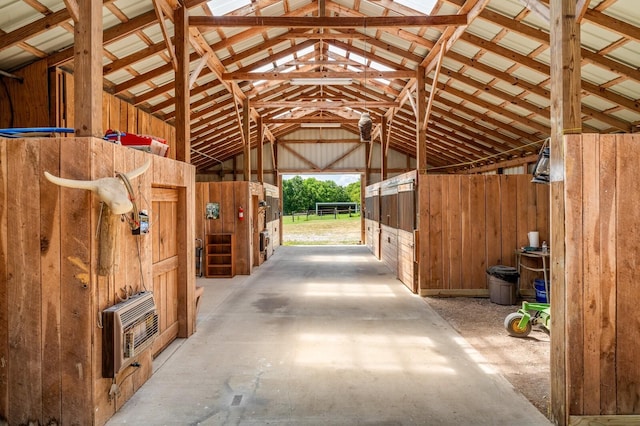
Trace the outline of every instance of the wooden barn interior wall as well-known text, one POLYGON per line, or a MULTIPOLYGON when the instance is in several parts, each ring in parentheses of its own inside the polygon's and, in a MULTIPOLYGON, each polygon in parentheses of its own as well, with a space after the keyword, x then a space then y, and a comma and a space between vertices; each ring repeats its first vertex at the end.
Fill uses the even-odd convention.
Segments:
POLYGON ((279 207, 278 188, 268 184, 253 183, 245 181, 226 182, 196 182, 196 219, 195 223, 196 237, 204 240, 207 234, 226 233, 235 234, 235 273, 241 275, 250 275, 254 264, 254 245, 259 244, 254 234, 262 230, 262 226, 255 228, 254 224, 258 223, 257 214, 267 215, 267 223, 271 236, 271 242, 269 246, 267 256, 272 255, 275 248, 279 246, 279 217, 270 220, 268 208, 261 212, 253 204, 252 198, 254 194, 259 200, 267 200, 264 189, 268 188, 271 195, 272 203, 279 207), (205 219, 206 204, 215 202, 220 204, 219 219, 205 219), (244 219, 239 221, 238 212, 241 206, 244 211, 244 219))
MULTIPOLYGON (((367 243, 371 251, 384 261, 412 291, 425 295, 455 295, 488 296, 486 270, 489 266, 501 264, 515 267, 515 249, 528 245, 528 231, 540 232, 540 241, 549 241, 549 190, 547 186, 531 183, 532 175, 421 175, 413 188, 404 182, 415 178, 415 174, 409 173, 366 187, 365 208, 367 243)), ((521 290, 528 295, 533 295, 533 280, 542 274, 523 270, 521 278, 521 290)))
MULTIPOLYGON (((4 78, 9 94, 9 99, 4 91, 0 89, 0 128, 11 127, 74 127, 74 76, 60 69, 49 69, 46 60, 41 60, 15 72, 19 76, 24 78, 23 82, 4 78)), ((103 133, 110 129, 133 133, 151 135, 165 139, 169 145, 168 158, 175 158, 175 128, 150 114, 119 98, 104 91, 103 98, 103 133)), ((104 135, 93 135, 100 138, 104 135)))
POLYGON ((640 252, 638 202, 640 195, 640 181, 637 175, 637 166, 640 162, 640 135, 565 135, 565 180, 564 199, 565 253, 552 251, 554 266, 564 264, 564 270, 559 266, 557 271, 564 274, 565 288, 551 288, 552 308, 553 327, 562 328, 561 338, 552 341, 552 353, 565 354, 566 373, 557 380, 565 380, 570 424, 587 424, 588 420, 602 424, 626 420, 628 424, 638 424, 640 420, 640 364, 638 360, 640 317, 637 302, 640 298, 640 272, 638 256, 640 252), (616 421, 606 417, 625 415, 616 421))
POLYGON ((104 424, 152 374, 152 357, 177 336, 188 337, 195 329, 195 277, 193 229, 195 173, 193 166, 120 146, 93 138, 0 139, 0 283, 0 357, 3 361, 0 370, 0 418, 5 418, 9 424, 104 424), (153 347, 143 352, 137 359, 141 367, 128 367, 115 377, 120 393, 109 397, 112 379, 102 378, 102 330, 98 322, 102 311, 126 296, 122 288, 132 291, 153 290, 161 322, 161 334, 153 347), (150 157, 153 163, 145 173, 132 181, 139 208, 150 210, 150 233, 133 237, 126 222, 117 221, 118 242, 116 251, 118 264, 111 275, 98 276, 98 239, 96 235, 100 218, 100 201, 92 192, 78 189, 60 188, 45 179, 43 171, 67 178, 85 180, 113 176, 116 171, 129 171, 141 166, 150 157))
MULTIPOLYGON (((424 295, 488 295, 486 273, 488 267, 495 265, 515 266, 515 249, 528 245, 528 231, 539 231, 541 241, 549 241, 549 186, 531 183, 532 175, 421 175, 419 182, 419 220, 428 222, 420 224, 420 293, 424 295)), ((533 288, 533 279, 539 275, 524 270, 520 280, 521 290, 526 293, 533 288)))
POLYGON ((278 187, 264 182, 263 186, 265 191, 265 201, 267 202, 266 213, 266 219, 267 229, 269 232, 270 242, 267 255, 271 256, 276 248, 280 246, 280 240, 281 220, 282 214, 280 200, 280 196, 278 187))

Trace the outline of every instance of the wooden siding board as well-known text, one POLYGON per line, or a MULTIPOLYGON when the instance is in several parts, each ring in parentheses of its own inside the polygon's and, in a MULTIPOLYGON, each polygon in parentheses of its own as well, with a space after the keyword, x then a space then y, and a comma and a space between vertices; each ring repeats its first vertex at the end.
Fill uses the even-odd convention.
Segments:
POLYGON ((501 214, 500 205, 500 198, 501 194, 500 187, 500 176, 496 175, 485 176, 486 219, 486 250, 487 256, 486 267, 503 263, 501 258, 502 250, 501 214))
POLYGON ((430 272, 428 284, 428 288, 443 288, 443 231, 442 229, 443 215, 442 192, 443 176, 434 176, 430 177, 429 194, 429 234, 428 236, 430 249, 429 258, 429 268, 430 272))
POLYGON ((226 182, 221 184, 219 197, 221 204, 221 216, 222 226, 221 233, 236 233, 236 223, 238 211, 238 206, 245 201, 245 197, 242 197, 242 194, 236 194, 237 186, 232 182, 226 182))
POLYGON ((472 260, 473 252, 472 243, 473 239, 472 230, 472 225, 474 218, 471 212, 471 183, 472 177, 461 176, 460 185, 460 196, 462 216, 462 288, 467 289, 473 288, 473 279, 472 260))
MULTIPOLYGON (((87 407, 92 407, 91 343, 92 331, 91 326, 95 320, 92 301, 93 293, 90 270, 91 266, 90 250, 92 238, 91 223, 87 213, 91 207, 91 194, 87 191, 74 189, 60 188, 61 234, 65 236, 61 248, 61 280, 64 284, 61 293, 61 328, 62 356, 64 360, 62 371, 62 414, 61 423, 92 424, 93 416, 87 407)), ((74 179, 86 179, 90 177, 90 139, 61 139, 60 173, 62 177, 74 179)))
POLYGON ((486 288, 486 270, 487 266, 486 237, 486 204, 485 193, 486 193, 484 177, 472 179, 471 183, 470 204, 472 221, 471 224, 471 248, 472 288, 486 288))
POLYGON ((616 396, 617 392, 616 373, 616 302, 616 231, 617 227, 616 214, 616 207, 618 189, 616 179, 616 154, 617 150, 615 135, 601 135, 599 147, 600 151, 599 171, 600 181, 599 197, 600 237, 601 250, 600 265, 601 292, 599 301, 601 310, 601 316, 599 325, 600 331, 600 413, 609 415, 616 414, 616 396))
POLYGON ((599 147, 597 135, 583 135, 582 142, 583 148, 582 152, 583 182, 583 233, 583 289, 582 302, 584 309, 583 317, 584 367, 583 377, 584 387, 584 413, 600 413, 600 367, 601 309, 599 295, 601 291, 600 270, 600 260, 601 254, 599 206, 600 202, 599 170, 599 147))
POLYGON ((517 179, 515 176, 503 175, 501 177, 500 200, 501 230, 501 241, 502 249, 501 254, 502 264, 511 266, 515 266, 515 261, 514 250, 524 245, 518 238, 517 229, 517 219, 518 215, 517 198, 517 179))
POLYGON ((452 242, 450 236, 451 234, 450 211, 452 204, 449 200, 449 190, 450 176, 443 176, 441 188, 442 204, 443 213, 442 218, 442 235, 441 239, 442 243, 442 288, 451 288, 451 273, 450 256, 452 242))
POLYGON ((616 140, 614 135, 602 135, 600 138, 599 151, 600 162, 599 167, 600 203, 600 243, 601 247, 600 262, 600 280, 602 284, 600 298, 601 316, 599 325, 600 331, 600 404, 600 414, 616 414, 616 291, 616 220, 617 208, 616 204, 617 196, 616 169, 616 140))
POLYGON ((462 243, 461 239, 462 231, 461 224, 460 183, 460 176, 447 176, 448 183, 447 187, 448 193, 447 197, 448 203, 448 213, 447 217, 448 223, 449 235, 444 238, 448 238, 449 278, 449 288, 462 288, 462 243))
POLYGON ((42 397, 43 407, 42 418, 48 422, 57 421, 61 418, 61 385, 62 381, 61 370, 60 313, 60 293, 61 289, 60 272, 60 248, 61 244, 60 225, 60 208, 58 190, 52 190, 44 176, 44 170, 57 176, 60 172, 60 139, 49 139, 42 142, 40 146, 40 166, 38 173, 40 184, 40 229, 41 249, 40 266, 41 273, 40 282, 48 284, 42 288, 42 352, 48 354, 42 358, 42 378, 43 392, 42 397))
POLYGON ((584 413, 584 383, 583 379, 584 369, 583 348, 584 344, 583 335, 584 313, 583 298, 583 256, 584 252, 583 243, 583 225, 582 221, 583 193, 582 144, 579 138, 569 140, 565 147, 566 168, 565 197, 565 226, 566 232, 565 236, 567 249, 565 261, 566 291, 567 310, 565 316, 567 361, 567 389, 571 389, 567 396, 568 402, 567 412, 571 415, 584 413))
MULTIPOLYGON (((8 283, 7 273, 8 263, 8 224, 7 220, 8 210, 8 194, 9 190, 8 173, 8 169, 7 140, 0 140, 0 283, 8 283)), ((9 345, 8 330, 9 316, 8 285, 0 285, 0 359, 9 360, 9 345)), ((6 416, 9 410, 8 368, 0 368, 0 412, 6 416)))
POLYGON ((7 247, 9 254, 7 265, 8 333, 9 355, 6 360, 8 372, 8 386, 11 393, 9 400, 8 419, 9 424, 25 424, 38 419, 42 412, 42 336, 40 266, 29 254, 40 252, 40 213, 39 197, 34 197, 39 191, 39 179, 36 174, 39 170, 40 152, 38 139, 13 141, 8 147, 8 175, 13 178, 8 190, 8 208, 7 217, 8 229, 13 230, 7 239, 7 247))
POLYGON ((638 332, 640 328, 640 315, 637 308, 637 302, 640 298, 640 291, 638 285, 640 281, 640 245, 637 231, 640 227, 640 217, 638 213, 638 194, 640 194, 640 181, 636 173, 640 159, 640 138, 636 135, 619 136, 617 145, 616 162, 618 193, 622 195, 617 198, 617 216, 616 221, 618 232, 616 251, 617 257, 617 292, 616 296, 617 304, 616 319, 625 325, 616 329, 617 360, 617 414, 640 414, 640 365, 637 352, 638 340, 638 332))

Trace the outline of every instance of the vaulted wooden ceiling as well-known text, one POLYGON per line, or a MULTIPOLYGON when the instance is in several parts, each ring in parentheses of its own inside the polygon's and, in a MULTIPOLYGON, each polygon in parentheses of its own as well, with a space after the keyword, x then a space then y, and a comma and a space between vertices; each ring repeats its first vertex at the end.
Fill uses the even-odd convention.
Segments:
MULTIPOLYGON (((357 122, 362 112, 370 111, 374 124, 374 141, 387 136, 389 148, 416 157, 416 73, 425 72, 427 112, 426 151, 429 167, 440 170, 456 170, 473 165, 513 159, 536 153, 550 133, 550 108, 549 13, 547 0, 439 0, 428 15, 391 0, 213 0, 212 6, 227 13, 216 17, 204 0, 185 0, 190 15, 191 67, 191 131, 192 161, 201 172, 243 152, 242 108, 249 108, 251 143, 256 145, 256 122, 263 125, 265 137, 274 143, 307 122, 334 122, 358 136, 357 122), (350 78, 351 84, 294 84, 293 78, 350 78), (387 124, 387 135, 381 135, 383 115, 387 124)), ((640 11, 635 0, 577 0, 578 17, 581 23, 582 63, 582 126, 585 133, 635 132, 640 121, 640 11)), ((103 14, 104 36, 104 81, 106 90, 171 123, 175 120, 174 95, 173 14, 178 0, 105 0, 103 14)), ((73 12, 76 0, 0 0, 0 70, 10 72, 40 58, 47 58, 49 65, 73 69, 73 12)))

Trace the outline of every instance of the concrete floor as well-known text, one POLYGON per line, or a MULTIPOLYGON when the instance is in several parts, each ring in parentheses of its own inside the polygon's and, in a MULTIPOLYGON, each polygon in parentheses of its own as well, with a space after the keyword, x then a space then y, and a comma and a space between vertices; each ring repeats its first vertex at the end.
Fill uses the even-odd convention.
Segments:
POLYGON ((362 246, 315 246, 311 247, 282 247, 252 275, 220 280, 197 280, 206 288, 197 321, 197 332, 190 339, 177 341, 154 361, 155 374, 107 424, 164 425, 545 425, 550 423, 419 297, 414 295, 362 246))

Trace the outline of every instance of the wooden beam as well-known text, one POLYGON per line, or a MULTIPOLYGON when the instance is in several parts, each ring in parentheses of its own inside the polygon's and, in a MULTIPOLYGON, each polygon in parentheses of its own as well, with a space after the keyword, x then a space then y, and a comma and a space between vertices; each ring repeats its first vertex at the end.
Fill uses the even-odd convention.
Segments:
POLYGON ((176 95, 175 99, 176 115, 176 159, 180 161, 190 162, 191 148, 190 109, 189 68, 189 43, 188 10, 184 7, 179 7, 174 13, 175 20, 174 24, 177 65, 175 80, 175 89, 176 95))
POLYGON ((577 23, 581 23, 581 22, 585 15, 589 7, 590 1, 584 0, 577 0, 576 9, 576 19, 577 23))
POLYGON ((263 159, 264 137, 263 128, 262 117, 258 117, 256 122, 257 126, 257 179, 259 183, 264 183, 264 163, 263 159))
MULTIPOLYGON (((167 51, 174 69, 177 70, 177 66, 176 55, 170 36, 167 29, 163 8, 161 4, 161 0, 153 0, 153 4, 165 43, 167 47, 167 51)), ((169 20, 174 21, 174 17, 172 15, 169 20)))
MULTIPOLYGON (((417 113, 415 118, 416 134, 416 151, 418 174, 426 174, 428 164, 426 156, 426 132, 423 125, 426 115, 427 106, 426 103, 426 87, 425 89, 426 79, 425 75, 426 69, 422 66, 418 66, 416 73, 416 93, 417 113)), ((435 81, 432 90, 433 91, 437 85, 435 81)))
POLYGON ((243 163, 243 169, 244 179, 247 181, 251 181, 251 154, 250 127, 250 110, 249 99, 245 98, 243 102, 242 121, 242 132, 244 136, 243 163))
POLYGON ((79 4, 79 20, 75 27, 74 38, 74 49, 75 53, 74 60, 74 123, 76 136, 85 136, 102 137, 104 133, 102 127, 103 93, 102 59, 103 53, 102 48, 103 44, 102 3, 97 3, 91 0, 81 0, 79 4))
POLYGON ((79 19, 79 7, 77 1, 78 0, 63 0, 71 18, 73 19, 74 23, 77 23, 79 19))
POLYGON ((568 133, 580 133, 582 125, 581 120, 581 73, 580 25, 576 20, 576 0, 550 0, 551 102, 551 137, 550 150, 551 212, 550 216, 551 234, 551 280, 553 284, 551 288, 551 325, 554 331, 554 337, 551 342, 551 360, 550 371, 553 378, 551 385, 551 413, 552 421, 561 426, 568 424, 570 413, 582 414, 579 389, 572 389, 571 384, 585 371, 577 371, 572 363, 573 351, 581 353, 584 345, 572 340, 583 336, 571 336, 567 331, 574 319, 567 316, 567 305, 572 302, 566 290, 567 281, 565 265, 566 261, 565 231, 565 198, 564 135, 568 133))
POLYGON ((201 72, 203 69, 207 64, 209 54, 208 52, 203 56, 201 57, 197 65, 193 71, 191 72, 189 80, 189 88, 192 88, 201 72))
POLYGON ((428 101, 426 107, 426 111, 424 115, 424 120, 422 124, 422 128, 425 132, 427 129, 428 122, 433 105, 434 100, 437 89, 437 85, 440 73, 442 63, 445 52, 446 52, 444 48, 439 51, 440 52, 434 73, 433 82, 431 90, 428 101))
POLYGON ((399 106, 399 102, 387 101, 363 101, 355 100, 351 101, 347 100, 342 100, 332 101, 326 100, 324 101, 320 100, 318 101, 263 101, 253 102, 252 106, 256 108, 284 108, 288 109, 299 108, 313 108, 314 110, 348 108, 362 108, 369 107, 373 108, 377 107, 386 108, 399 106))
POLYGON ((388 144, 387 123, 387 118, 383 115, 381 123, 381 131, 380 153, 381 161, 380 159, 381 181, 387 180, 388 175, 388 159, 387 148, 388 144))
POLYGON ((222 79, 226 81, 238 80, 247 81, 270 80, 282 80, 318 78, 346 78, 363 80, 380 78, 389 80, 407 78, 411 78, 415 76, 415 72, 410 70, 390 71, 385 71, 367 70, 367 72, 359 71, 321 71, 291 72, 243 72, 225 73, 221 75, 222 79))
POLYGON ((334 16, 330 17, 284 16, 192 16, 189 22, 190 26, 205 28, 210 27, 218 28, 225 27, 246 27, 250 28, 263 27, 273 28, 277 27, 284 28, 323 28, 327 29, 342 28, 387 28, 428 27, 441 27, 463 25, 467 25, 467 15, 438 15, 432 16, 422 15, 420 16, 394 16, 368 17, 354 17, 334 16))

